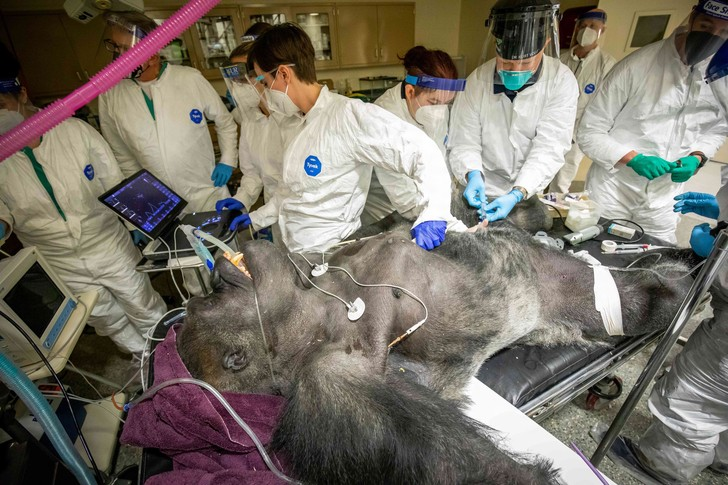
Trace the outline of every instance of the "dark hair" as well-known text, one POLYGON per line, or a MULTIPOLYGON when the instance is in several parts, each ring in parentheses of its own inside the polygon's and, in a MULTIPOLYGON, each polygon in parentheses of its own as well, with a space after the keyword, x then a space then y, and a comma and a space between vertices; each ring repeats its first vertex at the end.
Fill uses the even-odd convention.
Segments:
MULTIPOLYGON (((248 57, 253 47, 254 40, 246 40, 235 48, 229 55, 229 59, 232 63, 233 58, 240 57, 248 57)), ((271 24, 264 22, 257 22, 246 30, 243 37, 250 36, 257 38, 263 33, 272 28, 271 24)))
MULTIPOLYGON (((407 51, 404 57, 398 57, 402 61, 408 75, 418 76, 427 75, 440 78, 458 79, 458 71, 450 55, 443 51, 439 50, 432 50, 428 49, 423 46, 416 46, 407 51)), ((425 88, 418 86, 414 86, 417 95, 425 88)))
POLYGON ((257 37, 261 35, 274 26, 270 23, 264 22, 256 22, 247 29, 243 35, 246 36, 253 36, 257 37))
POLYGON ((299 80, 310 84, 316 82, 315 59, 314 49, 310 39, 304 30, 296 24, 290 23, 285 23, 272 27, 259 36, 253 43, 253 48, 248 57, 248 63, 256 62, 262 71, 269 72, 284 64, 293 64, 292 68, 299 80))

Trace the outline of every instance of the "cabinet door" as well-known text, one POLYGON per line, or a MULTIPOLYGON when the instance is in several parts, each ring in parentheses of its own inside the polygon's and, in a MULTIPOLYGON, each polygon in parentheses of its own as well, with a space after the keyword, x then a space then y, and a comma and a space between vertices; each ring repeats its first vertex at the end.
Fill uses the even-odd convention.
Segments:
MULTIPOLYGON (((201 66, 196 57, 196 53, 193 48, 193 39, 189 29, 183 32, 181 36, 175 39, 164 49, 162 53, 164 57, 170 64, 183 65, 200 69, 201 66)), ((159 25, 168 17, 174 13, 174 10, 161 10, 157 11, 148 11, 144 13, 151 18, 159 25)))
POLYGON ((334 15, 334 8, 330 6, 307 6, 305 7, 291 7, 292 21, 300 25, 303 29, 310 36, 315 51, 316 67, 318 69, 334 68, 339 66, 338 50, 337 41, 336 21, 334 15))
POLYGON ((392 64, 399 63, 398 55, 403 56, 408 50, 414 46, 415 9, 414 5, 377 5, 378 29, 379 63, 392 64))
POLYGON ((64 27, 61 14, 38 14, 28 15, 7 15, 5 18, 7 30, 15 53, 21 65, 25 80, 31 97, 56 96, 67 94, 81 85, 84 81, 82 70, 64 27))
POLYGON ((207 79, 217 79, 222 77, 218 67, 228 64, 228 58, 230 54, 240 42, 243 30, 238 8, 218 8, 211 11, 195 23, 192 29, 192 36, 195 42, 195 49, 198 53, 199 69, 207 79))
POLYGON ((361 66, 374 64, 378 62, 379 52, 377 41, 377 6, 341 5, 337 7, 338 30, 339 36, 340 61, 341 67, 361 66))
POLYGON ((65 15, 60 15, 63 24, 74 51, 81 67, 84 80, 87 80, 107 65, 112 61, 112 53, 104 48, 103 40, 106 23, 101 15, 86 24, 83 24, 65 15))
POLYGON ((273 7, 243 7, 243 19, 245 30, 249 29, 254 24, 260 22, 265 22, 272 25, 276 25, 291 21, 291 14, 290 9, 286 6, 277 6, 273 7))

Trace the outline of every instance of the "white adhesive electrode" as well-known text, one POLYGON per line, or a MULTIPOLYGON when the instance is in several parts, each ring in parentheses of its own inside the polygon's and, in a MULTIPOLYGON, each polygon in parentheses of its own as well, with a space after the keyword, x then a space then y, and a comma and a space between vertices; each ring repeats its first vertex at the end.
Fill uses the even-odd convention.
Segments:
POLYGON ((312 277, 319 277, 326 273, 328 270, 328 263, 322 263, 324 264, 319 264, 315 265, 311 273, 312 277))
POLYGON ((357 321, 363 314, 365 310, 365 305, 362 299, 357 297, 354 302, 350 306, 348 312, 348 317, 350 321, 357 321))

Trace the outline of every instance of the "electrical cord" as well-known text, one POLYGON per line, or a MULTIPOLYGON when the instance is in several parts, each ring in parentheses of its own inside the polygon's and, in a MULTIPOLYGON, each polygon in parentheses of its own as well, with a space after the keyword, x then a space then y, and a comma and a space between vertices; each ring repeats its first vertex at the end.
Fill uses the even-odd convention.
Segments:
MULTIPOLYGON (((169 245, 161 238, 158 239, 167 247, 168 255, 168 266, 171 277, 175 287, 177 289, 178 293, 182 300, 183 306, 188 301, 191 296, 189 292, 187 297, 184 296, 175 278, 173 268, 170 264, 172 261, 172 251, 169 245)), ((176 230, 174 235, 175 239, 175 246, 176 244, 176 230)), ((183 280, 183 286, 185 282, 184 279, 184 274, 182 274, 183 280)), ((178 259, 174 259, 179 263, 178 259)))
MULTIPOLYGON (((70 399, 75 401, 82 402, 86 404, 91 404, 98 405, 102 409, 113 416, 122 423, 125 423, 125 420, 108 409, 103 407, 103 403, 96 400, 86 398, 70 393, 69 394, 70 399)), ((63 393, 56 391, 40 391, 42 395, 53 398, 63 398, 63 393)))
POLYGON ((23 336, 27 340, 43 362, 50 372, 63 393, 64 398, 67 402, 72 420, 77 431, 85 452, 92 466, 94 473, 99 484, 104 484, 104 479, 89 449, 88 444, 79 424, 76 416, 73 410, 71 400, 62 383, 59 377, 45 356, 33 340, 21 326, 16 321, 0 309, 0 315, 14 326, 23 336))
MULTIPOLYGON (((164 339, 154 339, 152 335, 159 323, 163 321, 166 316, 176 311, 185 308, 183 307, 178 307, 168 311, 161 317, 158 320, 153 326, 148 329, 145 335, 145 343, 140 359, 140 378, 143 391, 147 389, 146 388, 144 378, 144 357, 146 353, 150 341, 160 341, 164 339)), ((149 357, 151 356, 156 348, 150 352, 149 357)))

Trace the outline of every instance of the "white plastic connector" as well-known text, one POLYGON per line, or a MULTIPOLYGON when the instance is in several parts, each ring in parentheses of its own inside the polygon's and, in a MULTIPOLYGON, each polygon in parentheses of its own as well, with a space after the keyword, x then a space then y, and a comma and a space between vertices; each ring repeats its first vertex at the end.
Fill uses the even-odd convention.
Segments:
POLYGON ((365 310, 365 304, 361 298, 357 297, 354 302, 350 304, 348 312, 348 317, 350 321, 357 321, 363 314, 365 310))

